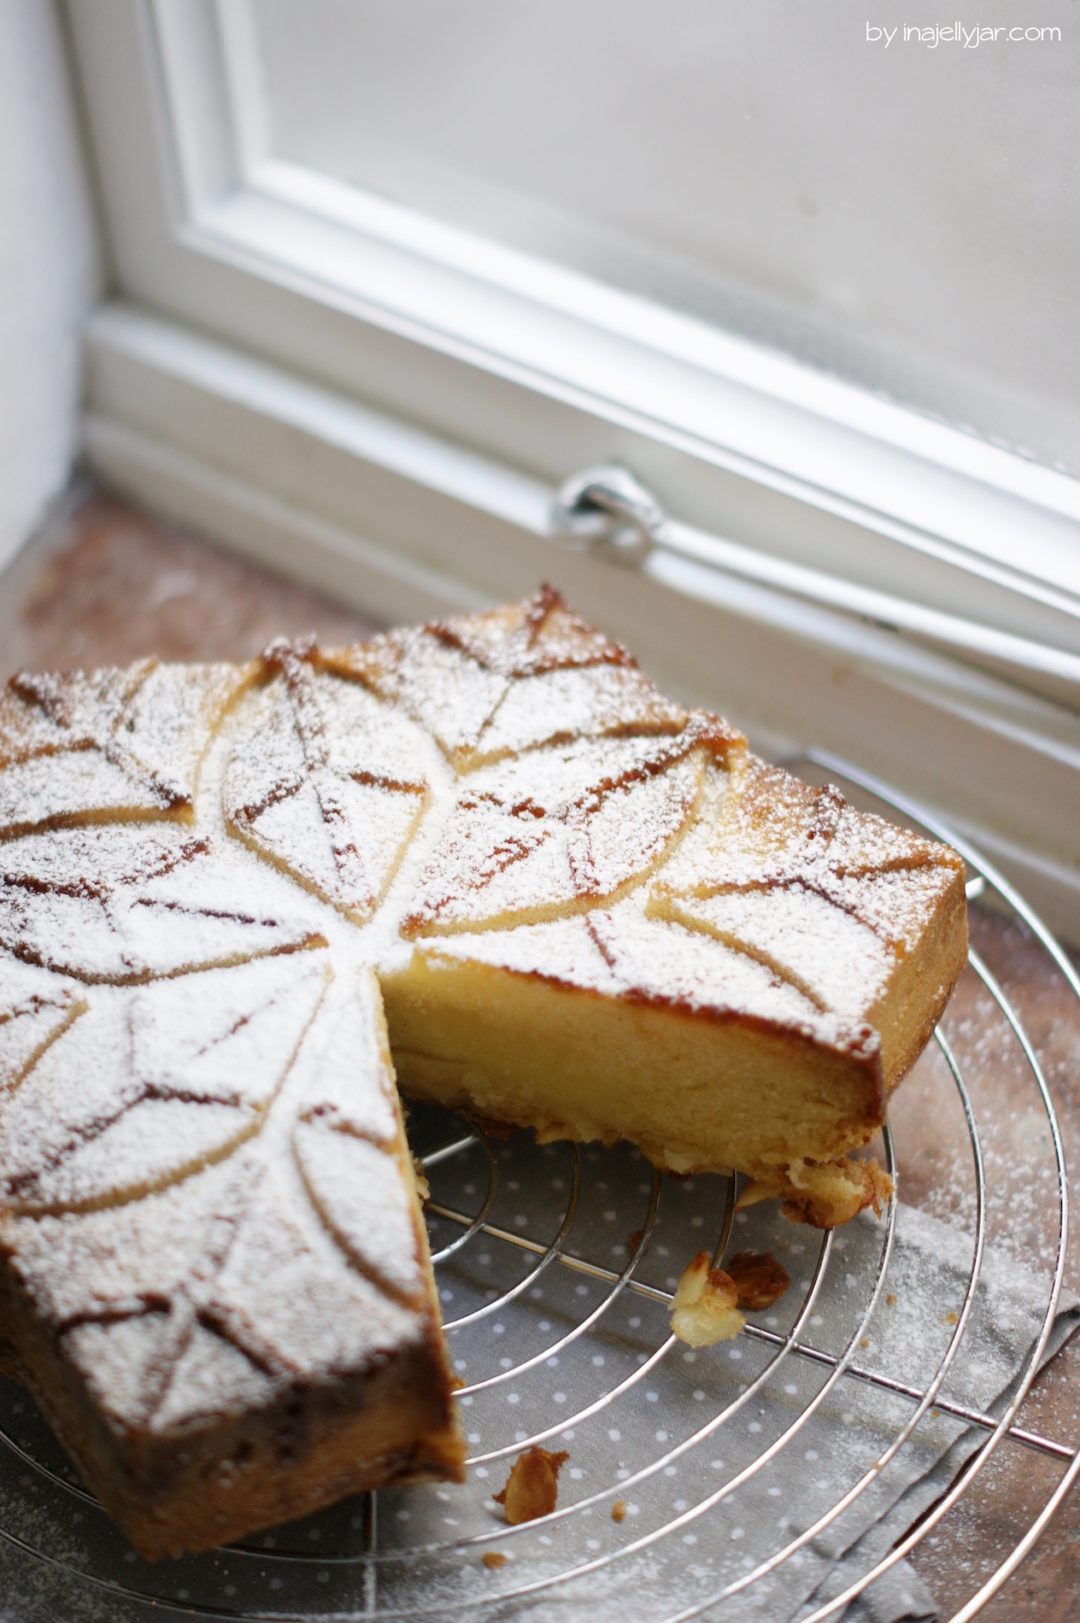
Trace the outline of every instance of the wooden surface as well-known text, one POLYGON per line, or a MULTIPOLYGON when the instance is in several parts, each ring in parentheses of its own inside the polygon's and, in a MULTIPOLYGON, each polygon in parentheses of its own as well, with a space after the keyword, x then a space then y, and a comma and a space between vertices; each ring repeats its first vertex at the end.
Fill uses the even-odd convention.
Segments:
MULTIPOLYGON (((314 632, 330 643, 369 635, 374 626, 350 612, 99 494, 68 505, 0 576, 0 667, 59 668, 129 660, 152 651, 168 658, 245 657, 281 633, 314 632)), ((981 1125, 987 1173, 987 1241, 1024 1266, 1043 1269, 1053 1248, 1058 1199, 1048 1132, 1019 1045, 1006 1039, 984 993, 968 972, 947 1016, 981 1125)), ((942 1617, 953 1615, 1015 1545, 1062 1474, 1062 1465, 1007 1442, 1001 1445, 963 1499, 917 1549, 912 1559, 937 1594, 942 1617)), ((1070 1164, 1080 1167, 1080 1005, 1027 930, 978 905, 972 909, 972 939, 1002 982, 1039 1054, 1057 1107, 1070 1164)), ((939 1052, 930 1049, 899 1091, 890 1112, 905 1198, 943 1216, 969 1220, 974 1197, 967 1132, 939 1052)), ((1074 1493, 1018 1574, 980 1615, 991 1623, 1062 1623, 1080 1616, 1080 1496, 1074 1493)), ((1080 1446, 1080 1343, 1078 1336, 1041 1375, 1019 1419, 1022 1426, 1073 1447, 1080 1446)), ((1080 1287, 1080 1218, 1065 1283, 1080 1287)))
POLYGON ((0 662, 4 675, 21 666, 43 669, 126 662, 151 653, 177 660, 249 657, 278 635, 314 632, 325 642, 345 642, 370 634, 375 625, 325 599, 99 494, 70 502, 16 558, 0 578, 0 662))

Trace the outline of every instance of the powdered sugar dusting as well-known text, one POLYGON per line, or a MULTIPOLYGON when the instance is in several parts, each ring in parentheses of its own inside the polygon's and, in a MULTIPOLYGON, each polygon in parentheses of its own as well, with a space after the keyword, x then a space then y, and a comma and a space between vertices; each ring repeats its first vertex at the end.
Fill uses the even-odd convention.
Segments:
POLYGON ((66 1027, 84 1005, 74 984, 23 963, 9 954, 0 953, 0 1088, 14 1089, 43 1054, 45 1049, 66 1027))
POLYGON ((266 687, 246 711, 225 770, 224 799, 227 827, 318 895, 359 921, 369 916, 381 898, 425 805, 428 786, 410 770, 409 722, 380 705, 360 685, 317 673, 303 652, 286 648, 273 651, 281 676, 266 687))
POLYGON ((749 953, 799 989, 820 1011, 831 1009, 850 1018, 860 1018, 884 990, 894 962, 891 955, 876 933, 859 919, 834 907, 824 896, 798 885, 787 888, 733 890, 695 901, 689 907, 668 906, 666 916, 749 953))
POLYGON ((686 724, 686 712, 665 698, 637 669, 629 653, 573 614, 550 588, 543 588, 533 599, 466 618, 390 634, 359 648, 321 656, 326 667, 355 676, 424 725, 459 771, 535 747, 574 738, 597 738, 620 733, 677 732, 686 724))
POLYGON ((962 882, 963 864, 953 851, 850 808, 835 788, 814 789, 748 755, 734 766, 731 791, 724 799, 712 838, 696 843, 692 868, 684 861, 673 874, 660 877, 652 910, 746 949, 771 962, 823 1006, 865 1016, 885 990, 897 962, 917 944, 945 896, 962 882))
POLYGON ((662 697, 654 685, 632 665, 603 664, 565 668, 556 666, 533 675, 530 680, 511 681, 500 703, 479 735, 475 756, 478 763, 557 741, 561 737, 597 737, 624 732, 678 732, 686 723, 686 713, 662 697))
POLYGON ((224 838, 173 826, 126 824, 47 832, 0 845, 0 945, 22 960, 89 981, 131 981, 320 943, 319 914, 295 889, 269 881, 224 838))
POLYGON ((691 818, 701 785, 705 760, 704 728, 695 717, 676 736, 585 739, 512 757, 470 773, 463 781, 447 826, 422 878, 407 927, 411 933, 537 921, 583 902, 591 906, 647 875, 691 818))
POLYGON ((191 811, 200 764, 214 725, 250 678, 250 668, 229 666, 161 666, 147 659, 126 670, 51 676, 23 674, 12 678, 0 706, 0 839, 38 828, 105 816, 161 816, 191 811))
POLYGON ((329 965, 306 957, 300 967, 275 959, 103 995, 54 1042, 5 1109, 0 1124, 0 1166, 6 1169, 0 1186, 8 1209, 22 1212, 102 1205, 142 1192, 224 1153, 255 1127, 281 1081, 324 988, 329 965))
POLYGON ((251 667, 139 667, 70 678, 18 678, 0 706, 0 1099, 0 1231, 22 1295, 59 1338, 95 1403, 117 1419, 161 1433, 265 1402, 291 1380, 331 1380, 433 1339, 426 1269, 374 975, 421 951, 433 959, 461 957, 610 997, 673 1004, 693 1017, 734 1015, 872 1060, 874 1042, 860 1021, 957 876, 952 855, 851 811, 835 791, 812 791, 748 756, 742 736, 717 719, 669 704, 628 657, 545 590, 527 603, 389 636, 337 653, 280 643, 251 667))

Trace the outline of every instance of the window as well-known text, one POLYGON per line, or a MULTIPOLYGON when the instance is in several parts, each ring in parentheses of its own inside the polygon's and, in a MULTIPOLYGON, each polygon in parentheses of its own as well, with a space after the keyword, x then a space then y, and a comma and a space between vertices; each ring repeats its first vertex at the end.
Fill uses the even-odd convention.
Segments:
POLYGON ((1076 43, 1068 50, 1060 27, 1033 31, 1039 38, 961 48, 891 37, 868 23, 862 0, 815 8, 768 0, 749 6, 690 0, 663 11, 654 0, 591 4, 552 0, 541 7, 484 0, 386 5, 377 0, 253 0, 243 29, 225 34, 233 84, 248 87, 243 128, 252 167, 280 162, 326 176, 428 218, 767 344, 864 386, 1079 470, 1074 349, 1060 339, 1071 328, 1080 245, 1067 153, 1080 144, 1076 43))
MULTIPOLYGON (((348 0, 108 0, 68 7, 105 199, 119 295, 88 329, 88 456, 114 480, 270 559, 394 616, 520 591, 551 575, 682 691, 735 710, 769 739, 819 743, 907 781, 1017 862, 1023 849, 1075 884, 1073 820, 1064 815, 1080 760, 1080 502, 1074 296, 1080 246, 1068 165, 1080 122, 1073 89, 1080 48, 1066 0, 1049 0, 1039 39, 958 40, 877 36, 854 0, 815 10, 780 1, 507 5, 504 0, 348 0), (633 563, 559 549, 551 502, 569 475, 618 461, 655 495, 666 518, 633 563), (1016 806, 1015 778, 1038 787, 1032 805, 1016 806)), ((1006 29, 1009 7, 994 2, 986 25, 1006 29)))

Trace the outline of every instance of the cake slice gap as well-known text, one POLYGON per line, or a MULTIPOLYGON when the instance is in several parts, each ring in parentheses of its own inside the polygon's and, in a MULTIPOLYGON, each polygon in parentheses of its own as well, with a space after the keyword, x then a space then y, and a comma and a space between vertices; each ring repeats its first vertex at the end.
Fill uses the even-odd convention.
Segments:
POLYGON ((667 701, 625 653, 544 588, 526 601, 329 651, 293 639, 237 667, 139 666, 70 677, 19 677, 0 702, 0 1347, 39 1400, 90 1484, 145 1555, 199 1549, 363 1488, 433 1475, 460 1481, 463 1459, 424 1228, 396 1088, 544 1138, 631 1140, 660 1168, 743 1173, 743 1200, 779 1195, 791 1217, 827 1228, 888 1197, 888 1178, 863 1155, 884 1122, 888 1095, 929 1036, 965 959, 964 866, 952 851, 851 808, 836 789, 814 789, 759 760, 727 722, 667 701))

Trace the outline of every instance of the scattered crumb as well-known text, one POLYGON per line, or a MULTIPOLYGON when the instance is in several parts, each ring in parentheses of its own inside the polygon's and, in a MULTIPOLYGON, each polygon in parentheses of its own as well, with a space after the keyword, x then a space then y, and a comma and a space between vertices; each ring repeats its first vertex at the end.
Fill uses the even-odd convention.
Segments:
POLYGON ((449 1383, 451 1391, 455 1391, 464 1390, 467 1383, 459 1376, 455 1375, 450 1377, 449 1383))
POLYGON ((725 1271, 736 1287, 738 1308, 764 1309, 773 1305, 789 1288, 790 1280, 786 1270, 770 1253, 740 1252, 726 1263, 725 1271))
POLYGON ((888 1293, 885 1298, 887 1306, 895 1306, 897 1299, 896 1293, 888 1293))
POLYGON ((954 1326, 958 1323, 958 1314, 953 1309, 942 1316, 942 1323, 954 1326))
POLYGON ((612 1506, 611 1515, 611 1519, 620 1524, 625 1518, 627 1509, 626 1502, 621 1498, 615 1500, 612 1506))
POLYGON ((816 1165, 810 1162, 802 1162, 788 1169, 792 1185, 782 1203, 783 1214, 791 1221, 823 1229, 830 1229, 840 1226, 868 1207, 880 1218, 884 1206, 893 1194, 892 1180, 875 1161, 848 1160, 842 1163, 816 1165))
POLYGON ((892 1180, 874 1160, 856 1160, 837 1162, 795 1161, 769 1178, 755 1178, 745 1185, 737 1201, 737 1209, 742 1210, 763 1200, 780 1196, 782 1213, 792 1222, 828 1230, 841 1225, 869 1206, 879 1218, 884 1205, 894 1194, 892 1180))
POLYGON ((419 1157, 413 1156, 412 1161, 417 1190, 417 1195, 422 1208, 426 1209, 431 1200, 430 1188, 422 1162, 419 1157))
POLYGON ((552 1452, 534 1446, 519 1456, 502 1491, 494 1496, 495 1502, 503 1505, 506 1521, 514 1526, 551 1513, 555 1508, 557 1500, 557 1482, 560 1469, 569 1456, 566 1452, 552 1452))
POLYGON ((494 1551, 488 1551, 483 1554, 482 1559, 484 1565, 488 1568, 493 1570, 500 1568, 506 1564, 508 1559, 506 1555, 500 1552, 494 1551))
POLYGON ((868 1337, 864 1336, 861 1339, 859 1344, 861 1348, 866 1349, 870 1348, 870 1341, 868 1337))
POLYGON ((681 1275, 672 1302, 671 1331, 677 1338, 692 1347, 700 1347, 735 1338, 744 1325, 745 1319, 737 1307, 738 1293, 734 1282, 725 1271, 709 1267, 709 1254, 703 1250, 697 1254, 681 1275))

